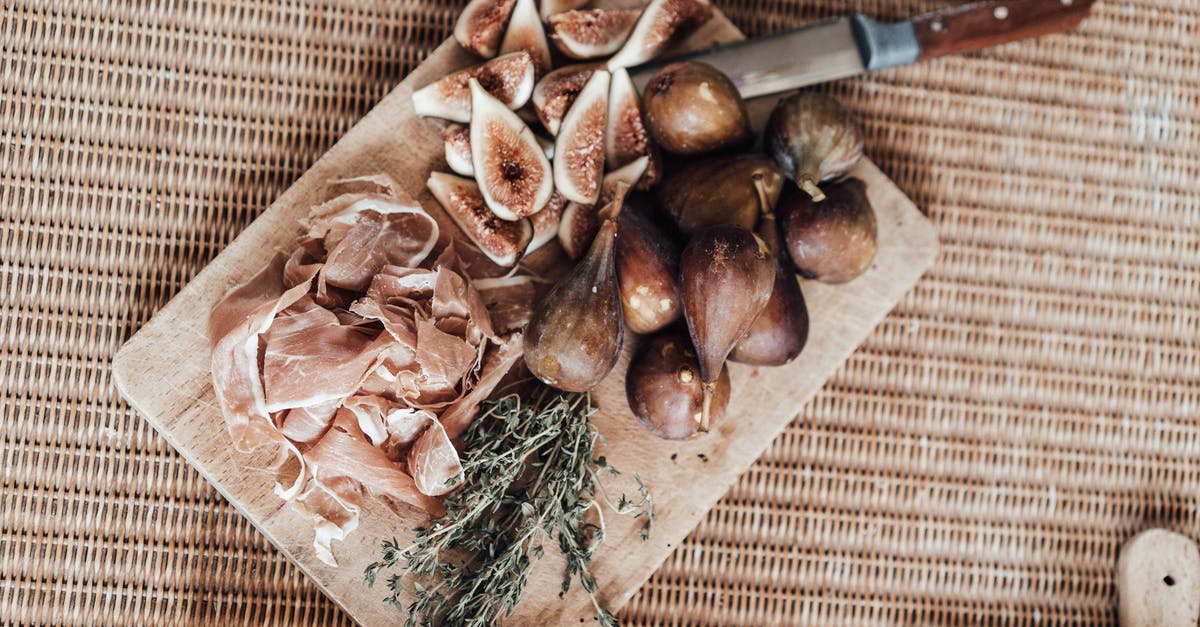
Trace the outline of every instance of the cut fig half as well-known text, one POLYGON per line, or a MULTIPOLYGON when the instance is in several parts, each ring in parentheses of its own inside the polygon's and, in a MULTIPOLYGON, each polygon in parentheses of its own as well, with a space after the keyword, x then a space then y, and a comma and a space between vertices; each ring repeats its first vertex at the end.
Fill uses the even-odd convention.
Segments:
POLYGON ((517 220, 536 213, 546 205, 555 187, 550 164, 532 131, 517 115, 485 91, 478 81, 471 79, 472 111, 469 137, 474 172, 485 202, 495 215, 504 220, 517 220))
MULTIPOLYGON (((469 126, 461 124, 451 123, 443 130, 443 134, 446 162, 453 172, 468 177, 474 177, 475 173, 472 161, 469 126)), ((553 158, 554 143, 550 140, 534 135, 548 160, 553 158)))
POLYGON ((479 187, 474 181, 447 173, 432 172, 427 182, 427 186, 435 198, 454 222, 480 250, 484 252, 490 260, 500 266, 509 267, 515 265, 533 237, 533 227, 528 219, 513 222, 501 220, 494 215, 487 206, 479 187))
POLYGON ((634 9, 588 9, 569 11, 550 16, 548 20, 551 40, 564 55, 577 59, 589 59, 607 56, 616 52, 627 40, 642 11, 634 9))
POLYGON ((670 45, 686 36, 713 17, 713 8, 707 0, 652 0, 644 10, 628 39, 619 51, 607 61, 607 67, 611 70, 623 67, 633 67, 644 63, 658 56, 670 45))
POLYGON ((604 169, 604 136, 607 125, 608 99, 610 76, 607 71, 595 71, 584 86, 564 117, 556 138, 554 165, 554 186, 568 200, 584 204, 595 204, 599 198, 604 169))
POLYGON ((612 201, 621 186, 634 186, 645 172, 648 162, 648 157, 642 157, 604 176, 597 203, 591 205, 574 202, 568 203, 559 222, 558 235, 560 244, 571 259, 578 259, 586 253, 601 224, 598 208, 612 201))
POLYGON ((648 162, 645 171, 637 185, 639 189, 650 189, 661 179, 661 166, 659 153, 646 128, 638 93, 627 71, 623 68, 612 72, 609 100, 608 124, 605 136, 605 155, 607 168, 615 170, 642 157, 648 157, 648 162))
POLYGON ((543 209, 529 218, 533 228, 533 236, 526 250, 527 255, 547 244, 558 236, 560 223, 566 206, 568 202, 562 195, 555 191, 552 195, 550 200, 543 209))
POLYGON ((477 80, 485 90, 509 109, 521 108, 529 100, 536 82, 533 61, 528 53, 521 51, 501 56, 479 65, 456 72, 413 93, 412 100, 415 113, 421 116, 436 117, 462 123, 469 122, 471 114, 471 96, 468 84, 471 79, 477 80))
POLYGON ((604 67, 596 63, 567 66, 554 70, 538 81, 533 90, 531 101, 543 126, 552 136, 557 134, 564 116, 579 93, 595 71, 604 67))
POLYGON ((461 124, 448 124, 443 131, 445 158, 447 164, 454 173, 469 177, 474 177, 474 170, 471 159, 469 127, 461 124))
POLYGON ((502 41, 500 49, 501 54, 519 51, 524 51, 530 54, 535 67, 535 74, 539 78, 551 69, 552 64, 550 51, 542 23, 533 0, 517 0, 502 41))
POLYGON ((583 7, 589 0, 541 0, 540 9, 540 14, 543 21, 548 21, 551 16, 583 7))
POLYGON ((484 58, 490 58, 496 55, 515 7, 517 0, 471 0, 460 15, 456 23, 453 34, 456 40, 465 48, 484 58))

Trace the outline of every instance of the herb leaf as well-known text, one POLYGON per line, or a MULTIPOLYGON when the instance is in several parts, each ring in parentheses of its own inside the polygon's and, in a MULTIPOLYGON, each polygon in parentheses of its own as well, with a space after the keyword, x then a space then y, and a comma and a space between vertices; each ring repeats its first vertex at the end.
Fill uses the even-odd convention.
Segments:
MULTIPOLYGON (((367 567, 363 580, 371 587, 381 570, 403 565, 414 578, 415 601, 408 605, 406 627, 446 624, 485 627, 512 613, 524 592, 533 563, 542 557, 546 542, 556 543, 567 562, 561 591, 565 594, 577 579, 591 599, 601 626, 616 627, 619 621, 596 599, 597 583, 591 571, 592 554, 605 537, 601 500, 619 514, 645 518, 641 539, 647 539, 653 518, 652 500, 646 485, 635 475, 640 498, 635 502, 622 495, 615 507, 597 479, 600 472, 617 475, 604 457, 592 458, 599 435, 589 420, 595 410, 586 394, 562 393, 540 385, 531 396, 510 395, 484 404, 479 415, 464 435, 465 454, 460 486, 445 499, 446 513, 418 531, 413 544, 402 551, 394 540, 382 542, 380 560, 367 567), (588 518, 592 509, 599 524, 588 518)), ((391 594, 385 601, 401 608, 401 577, 392 574, 387 583, 391 594)))

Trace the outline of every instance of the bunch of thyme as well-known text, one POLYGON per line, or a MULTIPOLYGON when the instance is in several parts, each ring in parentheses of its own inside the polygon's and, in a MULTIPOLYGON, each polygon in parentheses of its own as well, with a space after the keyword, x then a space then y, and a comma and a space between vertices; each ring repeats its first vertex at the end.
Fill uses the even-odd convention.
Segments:
POLYGON ((649 490, 635 474, 641 498, 634 502, 622 495, 616 505, 611 504, 598 480, 598 473, 618 474, 603 458, 593 459, 593 449, 600 436, 588 419, 595 410, 586 394, 561 393, 541 385, 527 397, 512 395, 484 404, 480 415, 464 435, 463 473, 457 478, 461 484, 446 498, 446 514, 418 530, 413 545, 402 549, 395 539, 383 542, 381 559, 367 567, 363 578, 373 586, 380 571, 402 564, 412 576, 416 600, 405 608, 401 600, 405 580, 398 574, 389 575, 387 602, 408 614, 406 627, 441 625, 489 626, 510 613, 521 598, 534 562, 542 556, 544 541, 556 541, 567 562, 561 591, 565 594, 576 577, 590 597, 601 625, 616 627, 618 620, 595 599, 597 585, 590 568, 593 551, 603 541, 604 527, 598 497, 620 514, 644 518, 642 538, 647 538, 653 515, 649 490), (589 521, 588 510, 596 509, 598 525, 589 521))

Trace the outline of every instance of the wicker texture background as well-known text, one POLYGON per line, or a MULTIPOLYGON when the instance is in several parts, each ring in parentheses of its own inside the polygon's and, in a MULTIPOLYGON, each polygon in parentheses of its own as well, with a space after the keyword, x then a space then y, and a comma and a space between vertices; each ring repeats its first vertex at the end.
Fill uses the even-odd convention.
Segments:
MULTIPOLYGON (((1147 524, 1160 524, 1200 537, 1200 156, 1200 16, 1182 0, 1103 2, 1080 31, 901 69, 828 87, 857 111, 867 130, 869 153, 938 224, 944 248, 936 267, 732 491, 622 613, 629 624, 676 622, 721 624, 1042 622, 1105 623, 1115 619, 1114 563, 1122 539, 1147 524)), ((163 0, 137 7, 121 1, 3 0, 0 4, 0 412, 0 623, 149 624, 338 624, 348 620, 117 398, 108 361, 120 345, 450 31, 458 2, 163 0)), ((717 0, 746 33, 762 34, 856 9, 894 19, 943 4, 907 0, 717 0)))

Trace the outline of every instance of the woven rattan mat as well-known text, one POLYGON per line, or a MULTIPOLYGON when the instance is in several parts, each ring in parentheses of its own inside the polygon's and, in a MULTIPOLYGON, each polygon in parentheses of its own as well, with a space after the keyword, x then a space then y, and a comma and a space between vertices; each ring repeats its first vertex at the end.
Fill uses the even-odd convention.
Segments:
MULTIPOLYGON (((938 223, 944 250, 934 269, 735 487, 622 613, 628 623, 790 624, 813 623, 1111 622, 1115 614, 1114 564, 1119 543, 1137 528, 1157 523, 1200 537, 1200 339, 1200 60, 1198 12, 1182 0, 1105 1, 1078 32, 837 83, 829 88, 855 108, 866 126, 870 156, 938 223)), ((337 624, 347 619, 118 399, 109 374, 109 359, 121 344, 411 68, 451 27, 458 5, 429 1, 164 0, 139 6, 120 1, 5 0, 0 6, 0 310, 2 421, 0 440, 0 623, 337 624)), ((749 34, 761 34, 855 9, 897 18, 939 3, 901 0, 737 0, 719 4, 749 34)))

